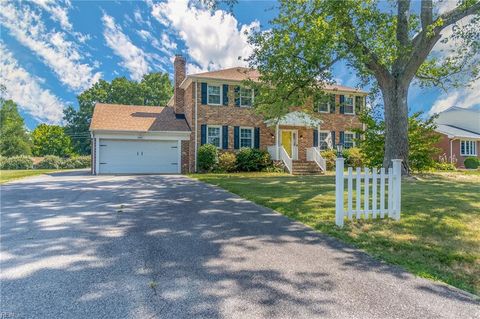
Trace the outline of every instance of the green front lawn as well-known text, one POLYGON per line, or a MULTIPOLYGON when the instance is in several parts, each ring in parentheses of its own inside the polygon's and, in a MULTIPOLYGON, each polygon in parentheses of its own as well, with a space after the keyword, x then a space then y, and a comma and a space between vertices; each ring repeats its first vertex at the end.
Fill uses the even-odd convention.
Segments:
POLYGON ((0 170, 0 184, 8 182, 13 180, 20 179, 25 177, 39 175, 54 172, 59 170, 51 169, 29 169, 27 170, 0 170))
POLYGON ((470 172, 440 173, 420 176, 420 180, 405 180, 402 185, 402 214, 399 223, 390 219, 346 222, 344 228, 340 229, 335 226, 335 183, 334 176, 293 176, 282 174, 260 173, 216 174, 196 174, 191 177, 219 186, 250 200, 273 209, 291 218, 306 224, 320 231, 352 244, 385 261, 401 266, 419 276, 442 281, 480 295, 480 172, 470 172))

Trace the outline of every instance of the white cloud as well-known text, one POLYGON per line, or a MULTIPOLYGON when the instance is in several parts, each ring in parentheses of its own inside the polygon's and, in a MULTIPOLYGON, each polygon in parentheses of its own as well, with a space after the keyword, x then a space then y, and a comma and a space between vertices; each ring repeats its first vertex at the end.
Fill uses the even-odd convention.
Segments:
POLYGON ((448 92, 441 95, 434 103, 429 113, 431 115, 435 113, 438 113, 452 106, 456 106, 466 108, 470 108, 476 106, 480 106, 480 79, 478 79, 471 83, 470 87, 465 87, 460 89, 452 90, 448 92))
MULTIPOLYGON (((430 115, 440 112, 452 106, 468 108, 480 105, 480 79, 478 79, 471 83, 470 87, 456 88, 452 88, 446 93, 442 93, 434 102, 429 112, 430 115)), ((463 39, 453 37, 454 33, 453 24, 442 31, 442 39, 449 39, 445 42, 438 41, 432 50, 432 56, 444 59, 458 54, 461 49, 463 54, 468 49, 463 39)), ((458 1, 454 0, 437 0, 438 15, 455 9, 458 5, 458 1)), ((477 23, 480 27, 480 22, 476 22, 473 20, 473 16, 467 16, 460 20, 455 25, 455 27, 460 29, 472 23, 477 23)), ((467 76, 463 73, 461 73, 456 77, 462 77, 467 76)))
POLYGON ((152 15, 161 23, 172 29, 185 43, 190 57, 202 70, 209 69, 216 69, 237 66, 245 66, 246 62, 238 58, 247 58, 252 52, 252 48, 248 43, 248 33, 253 29, 259 29, 259 21, 254 21, 249 24, 240 25, 234 16, 222 10, 217 10, 212 12, 208 9, 190 6, 188 0, 168 0, 167 2, 152 5, 152 15))
POLYGON ((121 65, 129 71, 132 79, 136 80, 140 80, 144 74, 148 73, 150 68, 147 61, 147 56, 141 49, 134 45, 128 36, 124 34, 121 27, 115 23, 114 18, 104 13, 102 19, 104 26, 104 35, 107 45, 112 49, 114 53, 122 59, 121 65))
POLYGON ((10 30, 11 35, 17 39, 17 41, 31 50, 56 74, 59 80, 70 88, 77 92, 85 89, 89 87, 98 80, 101 76, 100 72, 95 73, 92 67, 85 63, 82 63, 83 58, 78 49, 75 43, 66 40, 66 35, 62 32, 49 32, 42 21, 40 15, 26 6, 22 6, 16 7, 9 3, 4 3, 0 12, 1 22, 4 26, 10 30))
POLYGON ((436 10, 438 15, 439 14, 444 14, 444 13, 452 10, 457 6, 458 6, 459 1, 457 0, 435 0, 434 3, 434 7, 436 10))
POLYGON ((61 122, 63 114, 64 103, 57 97, 48 90, 44 89, 39 85, 42 80, 32 77, 26 70, 19 66, 18 61, 14 58, 12 53, 6 50, 5 46, 0 43, 0 84, 6 88, 5 99, 11 99, 18 104, 20 108, 28 113, 38 121, 57 124, 61 122))
POLYGON ((63 7, 59 5, 59 3, 53 0, 30 0, 30 1, 43 9, 47 12, 51 14, 51 18, 55 21, 59 22, 62 28, 66 30, 72 30, 72 25, 69 20, 68 15, 68 8, 71 4, 67 3, 67 7, 63 7))

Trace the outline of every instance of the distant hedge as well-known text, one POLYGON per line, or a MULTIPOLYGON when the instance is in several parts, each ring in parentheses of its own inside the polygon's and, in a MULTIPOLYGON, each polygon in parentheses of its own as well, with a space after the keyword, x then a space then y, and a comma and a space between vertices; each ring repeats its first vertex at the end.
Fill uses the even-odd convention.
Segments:
POLYGON ((470 169, 477 169, 480 165, 480 160, 476 157, 468 157, 464 160, 464 164, 465 168, 470 169))
POLYGON ((31 157, 25 156, 3 157, 0 158, 0 169, 5 170, 12 170, 37 169, 74 169, 89 168, 91 165, 91 160, 90 156, 81 156, 66 158, 62 158, 57 156, 49 155, 38 160, 38 157, 34 165, 34 161, 31 157))

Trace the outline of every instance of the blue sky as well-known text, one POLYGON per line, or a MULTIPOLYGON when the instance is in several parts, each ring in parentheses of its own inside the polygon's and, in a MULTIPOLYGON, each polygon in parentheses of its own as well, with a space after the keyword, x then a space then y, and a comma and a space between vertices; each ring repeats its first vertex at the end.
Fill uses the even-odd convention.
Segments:
MULTIPOLYGON (((61 123, 63 108, 68 105, 77 106, 76 96, 100 78, 110 80, 118 76, 125 76, 130 79, 139 80, 144 73, 160 71, 167 72, 172 76, 172 58, 177 53, 182 53, 187 57, 189 73, 242 65, 237 56, 247 57, 251 51, 245 32, 255 29, 265 29, 269 27, 268 21, 276 15, 275 1, 241 1, 234 7, 233 15, 221 10, 213 12, 188 5, 188 0, 144 1, 106 1, 32 0, 28 2, 2 2, 1 20, 0 61, 1 84, 6 87, 6 95, 17 102, 29 128, 33 128, 40 123, 61 123)), ((409 102, 411 112, 422 110, 426 112, 439 111, 453 105, 471 107, 480 104, 480 86, 477 80, 472 90, 464 88, 445 92, 438 89, 421 89, 413 85, 410 91, 409 102)), ((340 84, 354 86, 358 84, 355 73, 342 62, 334 68, 334 75, 340 84)), ((451 3, 447 1, 443 5, 448 7, 451 3)))

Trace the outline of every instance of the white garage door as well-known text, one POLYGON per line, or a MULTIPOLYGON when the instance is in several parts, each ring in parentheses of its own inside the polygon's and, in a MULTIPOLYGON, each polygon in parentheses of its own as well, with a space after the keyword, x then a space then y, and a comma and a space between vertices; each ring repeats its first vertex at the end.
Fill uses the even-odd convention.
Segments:
POLYGON ((99 158, 100 162, 99 167, 99 173, 104 174, 113 174, 117 173, 126 174, 169 173, 178 173, 179 165, 179 150, 177 141, 157 141, 135 140, 126 140, 100 139, 99 144, 99 158))

